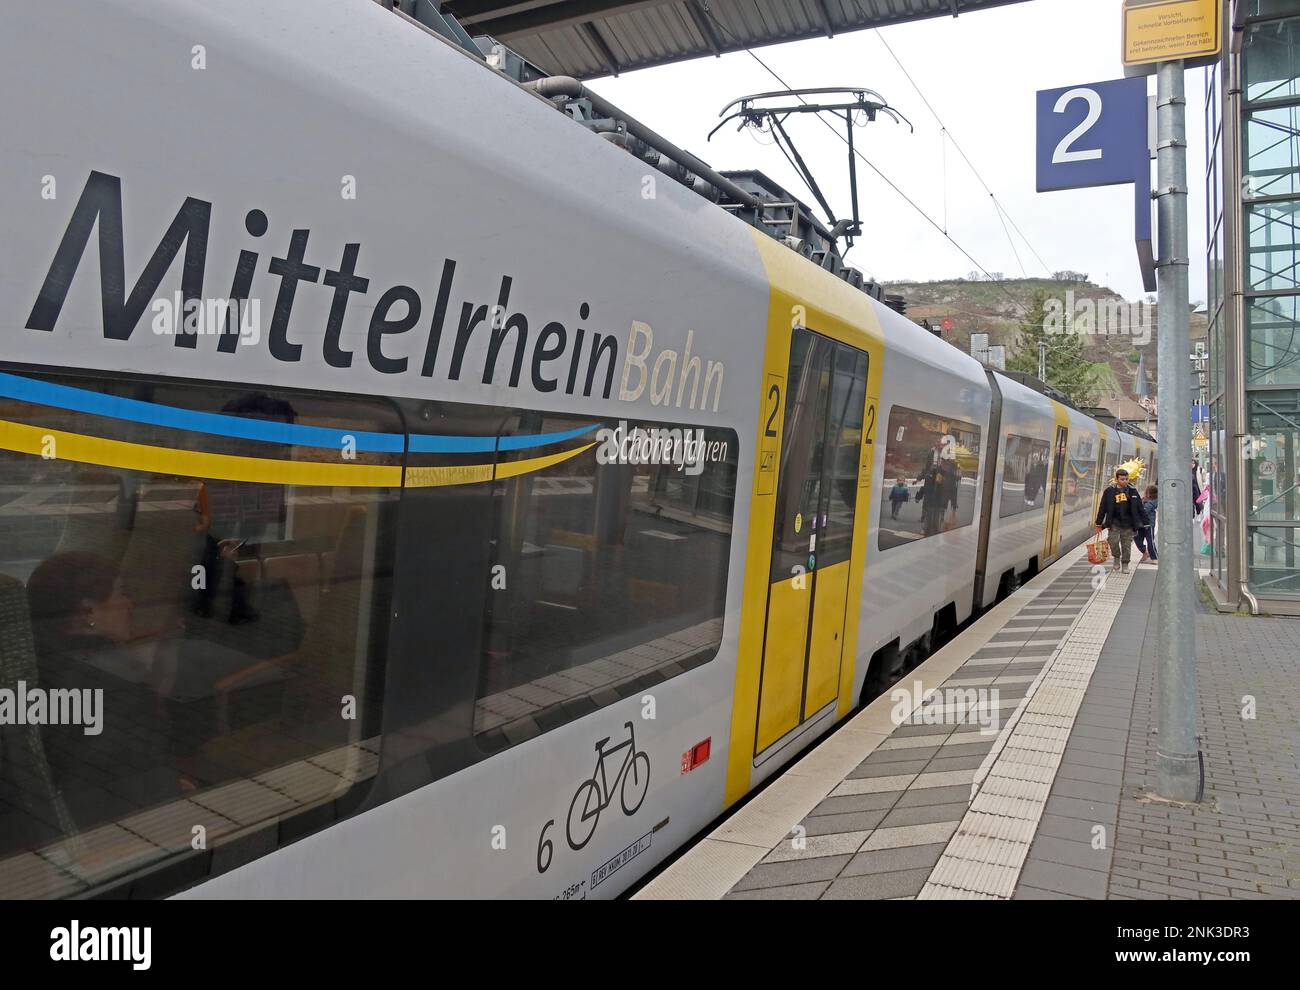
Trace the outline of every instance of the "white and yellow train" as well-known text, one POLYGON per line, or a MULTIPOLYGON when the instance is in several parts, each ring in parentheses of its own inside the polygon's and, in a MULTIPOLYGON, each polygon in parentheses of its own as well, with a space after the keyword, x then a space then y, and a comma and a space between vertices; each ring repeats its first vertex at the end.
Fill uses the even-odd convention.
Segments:
POLYGON ((552 102, 370 0, 182 3, 171 0, 105 0, 79 7, 17 5, 0 36, 0 217, 0 743, 0 896, 601 897, 619 894, 984 606, 1088 537, 1101 478, 1134 454, 1155 465, 1155 445, 984 367, 841 278, 555 110, 552 102))

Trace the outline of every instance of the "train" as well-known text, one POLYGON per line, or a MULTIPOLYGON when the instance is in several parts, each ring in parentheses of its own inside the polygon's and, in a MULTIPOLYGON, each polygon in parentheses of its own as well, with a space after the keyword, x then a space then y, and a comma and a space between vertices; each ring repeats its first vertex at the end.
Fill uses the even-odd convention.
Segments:
POLYGON ((0 379, 0 896, 8 898, 616 898, 986 608, 1089 537, 1099 492, 1117 464, 1138 457, 1156 474, 1158 448, 1149 434, 1071 405, 1039 382, 994 371, 905 318, 871 281, 843 264, 824 225, 762 173, 718 174, 641 126, 589 126, 610 108, 573 80, 546 89, 495 43, 476 51, 374 0, 178 3, 173 0, 108 0, 82 7, 18 5, 0 38, 2 209, 0 379))

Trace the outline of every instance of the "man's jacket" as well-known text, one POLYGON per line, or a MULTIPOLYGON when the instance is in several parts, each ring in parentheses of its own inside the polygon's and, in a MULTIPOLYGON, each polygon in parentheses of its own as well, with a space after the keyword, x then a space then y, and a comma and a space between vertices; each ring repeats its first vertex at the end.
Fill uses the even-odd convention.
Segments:
POLYGON ((1143 504, 1137 490, 1131 486, 1121 488, 1112 484, 1103 492, 1095 526, 1106 528, 1113 526, 1118 528, 1137 529, 1147 525, 1143 504))

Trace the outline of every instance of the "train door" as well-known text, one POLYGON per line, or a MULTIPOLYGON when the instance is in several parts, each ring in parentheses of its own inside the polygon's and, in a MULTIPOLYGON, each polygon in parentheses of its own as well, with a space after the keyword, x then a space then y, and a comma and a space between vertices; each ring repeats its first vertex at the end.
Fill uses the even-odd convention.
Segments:
POLYGON ((1092 516, 1089 521, 1091 526, 1099 510, 1101 496, 1109 482, 1107 475, 1106 461, 1107 441, 1104 431, 1101 431, 1096 462, 1096 473, 1092 504, 1092 516))
POLYGON ((838 698, 856 507, 868 362, 867 353, 798 327, 792 333, 776 492, 776 510, 768 589, 754 754, 761 752, 838 698))
POLYGON ((1050 562, 1059 552, 1063 506, 1062 507, 1064 474, 1068 455, 1068 427, 1058 424, 1056 434, 1043 552, 1040 559, 1043 564, 1050 562))

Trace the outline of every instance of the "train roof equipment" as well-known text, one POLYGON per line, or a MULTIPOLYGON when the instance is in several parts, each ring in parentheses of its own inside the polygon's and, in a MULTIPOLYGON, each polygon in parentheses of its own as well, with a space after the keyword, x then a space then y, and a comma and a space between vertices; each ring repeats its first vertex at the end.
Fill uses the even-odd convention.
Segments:
POLYGON ((771 136, 775 145, 817 200, 831 226, 830 237, 833 242, 843 238, 847 249, 853 245, 855 237, 861 235, 854 140, 855 115, 860 115, 865 122, 874 122, 882 112, 896 123, 905 122, 914 131, 912 125, 877 92, 864 88, 834 87, 814 87, 766 92, 739 98, 726 105, 720 113, 721 121, 709 134, 706 141, 732 120, 739 120, 738 130, 748 127, 771 136), (852 218, 837 220, 816 179, 785 127, 785 122, 791 114, 831 115, 844 124, 852 208, 852 218), (808 101, 807 96, 828 98, 808 101))
MULTIPOLYGON (((800 199, 758 170, 718 172, 698 157, 672 143, 572 77, 543 77, 528 80, 515 76, 520 85, 551 102, 575 122, 599 134, 662 173, 782 243, 824 269, 899 312, 905 312, 901 297, 887 295, 882 287, 858 269, 845 263, 838 242, 843 235, 860 231, 854 194, 854 220, 828 227, 800 199)), ((525 62, 497 45, 487 60, 504 71, 528 72, 525 62)), ((873 104, 876 113, 887 108, 885 104, 873 104)))
POLYGON ((471 37, 454 15, 467 4, 435 4, 422 0, 376 0, 399 15, 510 78, 580 124, 643 161, 660 172, 782 243, 902 315, 906 302, 845 261, 838 242, 843 237, 848 247, 860 232, 853 133, 856 115, 870 123, 881 113, 913 125, 877 93, 864 87, 829 87, 761 93, 737 99, 722 110, 723 124, 735 120, 782 135, 777 144, 815 195, 830 221, 830 226, 818 219, 807 205, 759 170, 720 172, 618 108, 572 76, 548 74, 542 67, 490 36, 471 37), (852 220, 837 220, 782 124, 791 113, 834 113, 846 126, 853 213, 852 220), (803 100, 804 95, 840 97, 819 102, 803 100))

